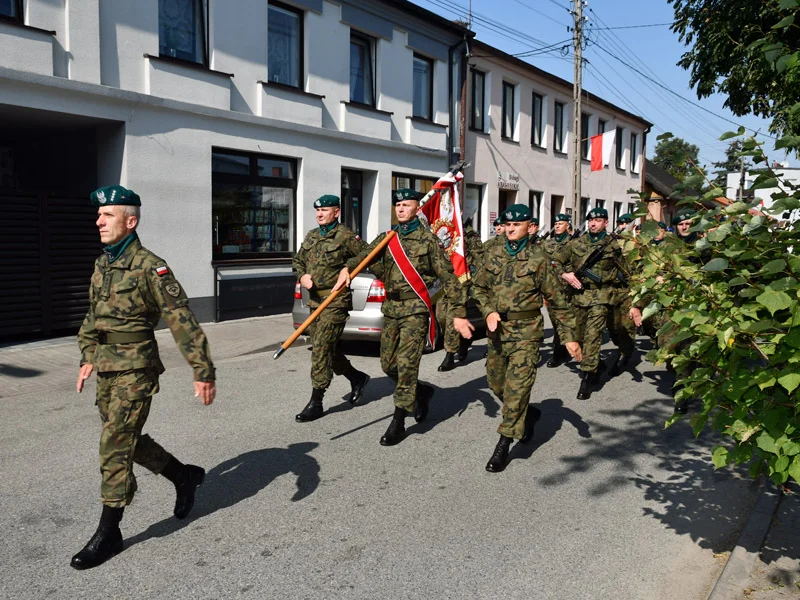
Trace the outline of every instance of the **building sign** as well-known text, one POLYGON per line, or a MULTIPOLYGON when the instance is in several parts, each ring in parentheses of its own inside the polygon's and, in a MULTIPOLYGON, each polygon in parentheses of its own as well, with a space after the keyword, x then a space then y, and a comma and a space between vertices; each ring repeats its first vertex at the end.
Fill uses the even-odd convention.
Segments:
POLYGON ((519 175, 515 173, 509 172, 497 171, 498 179, 498 189, 519 190, 519 175))

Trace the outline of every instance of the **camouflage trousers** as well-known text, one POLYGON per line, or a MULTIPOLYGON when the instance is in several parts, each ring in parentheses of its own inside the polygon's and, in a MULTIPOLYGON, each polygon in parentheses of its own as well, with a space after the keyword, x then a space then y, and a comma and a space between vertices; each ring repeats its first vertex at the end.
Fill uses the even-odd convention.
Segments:
POLYGON ((150 411, 152 396, 159 391, 158 371, 152 368, 123 371, 97 373, 97 405, 101 416, 102 428, 99 451, 102 480, 101 495, 103 504, 112 507, 122 507, 130 504, 137 489, 136 479, 133 472, 133 463, 137 463, 158 475, 172 456, 142 430, 150 411))
POLYGON ((497 431, 503 436, 521 440, 524 431, 525 419, 528 409, 531 391, 535 380, 540 356, 539 352, 540 340, 508 341, 504 342, 494 338, 489 338, 486 368, 488 384, 493 393, 503 402, 502 411, 502 421, 497 431))
MULTIPOLYGON (((609 325, 610 313, 614 309, 614 305, 597 304, 586 307, 574 307, 577 318, 577 337, 581 342, 583 358, 579 365, 581 371, 588 372, 596 371, 600 362, 600 353, 605 329, 609 325)), ((615 325, 615 329, 610 330, 611 339, 624 355, 632 355, 634 348, 633 340, 626 329, 615 325)))
POLYGON ((347 309, 327 307, 308 329, 312 345, 312 362, 311 373, 312 387, 316 389, 325 390, 329 387, 334 374, 341 375, 348 371, 352 365, 339 348, 339 343, 348 315, 347 309))
POLYGON ((616 345, 621 348, 620 341, 623 346, 625 342, 615 338, 617 332, 624 330, 631 340, 636 340, 637 328, 629 314, 632 304, 632 300, 630 296, 625 296, 620 303, 611 307, 608 314, 607 325, 608 329, 612 336, 612 342, 616 345))
POLYGON ((384 316, 383 327, 381 334, 380 361, 382 370, 391 378, 396 381, 396 387, 394 393, 394 405, 409 412, 414 411, 419 368, 428 329, 428 315, 422 314, 415 314, 397 318, 384 316))
POLYGON ((442 330, 444 331, 444 348, 446 352, 455 353, 459 353, 461 341, 461 336, 455 328, 453 321, 455 314, 455 306, 451 303, 441 300, 436 307, 436 317, 442 330))

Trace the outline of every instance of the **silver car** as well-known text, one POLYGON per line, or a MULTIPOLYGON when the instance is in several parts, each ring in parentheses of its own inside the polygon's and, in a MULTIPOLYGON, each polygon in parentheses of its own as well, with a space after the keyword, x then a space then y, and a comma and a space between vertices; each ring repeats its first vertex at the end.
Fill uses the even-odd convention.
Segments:
MULTIPOLYGON (((362 272, 351 280, 352 301, 353 305, 341 339, 346 340, 358 340, 379 342, 383 324, 382 303, 385 299, 385 290, 383 282, 370 273, 362 272)), ((292 315, 295 329, 299 327, 311 313, 308 305, 309 297, 308 291, 297 282, 295 289, 294 301, 292 315)), ((485 330, 485 324, 473 301, 469 301, 468 306, 468 317, 477 330, 485 330)), ((440 345, 442 338, 442 334, 437 322, 436 345, 440 345)), ((430 343, 426 341, 426 351, 431 351, 430 343)))

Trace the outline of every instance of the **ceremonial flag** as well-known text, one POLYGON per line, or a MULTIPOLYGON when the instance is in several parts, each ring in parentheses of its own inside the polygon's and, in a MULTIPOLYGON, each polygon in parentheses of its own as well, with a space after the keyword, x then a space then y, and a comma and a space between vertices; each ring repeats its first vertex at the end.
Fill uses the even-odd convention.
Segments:
POLYGON ((599 171, 610 164, 612 147, 616 134, 616 130, 614 129, 592 137, 591 138, 591 171, 599 171))
POLYGON ((463 282, 470 278, 470 273, 466 260, 465 244, 460 201, 457 183, 463 179, 463 174, 458 172, 455 174, 449 173, 438 180, 425 198, 420 212, 446 252, 453 265, 455 275, 463 282))

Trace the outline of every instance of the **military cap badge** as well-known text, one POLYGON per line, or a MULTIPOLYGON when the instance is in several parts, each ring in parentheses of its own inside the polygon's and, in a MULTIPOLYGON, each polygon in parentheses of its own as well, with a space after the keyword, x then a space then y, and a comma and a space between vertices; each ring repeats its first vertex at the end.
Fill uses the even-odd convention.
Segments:
POLYGON ((327 194, 317 198, 314 202, 314 208, 333 207, 340 207, 340 199, 338 196, 327 194))
POLYGON ((107 205, 122 205, 141 206, 140 197, 133 191, 119 185, 113 185, 100 188, 91 193, 90 198, 93 205, 97 207, 107 205))
POLYGON ((528 206, 521 204, 514 204, 506 209, 502 214, 504 222, 513 222, 530 221, 532 217, 531 212, 528 206))

